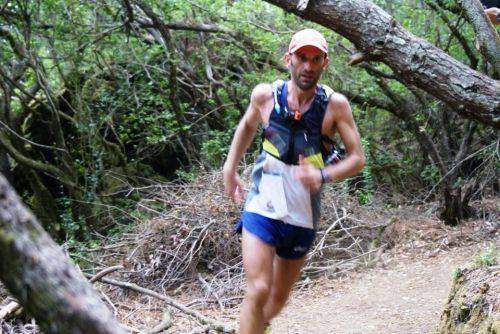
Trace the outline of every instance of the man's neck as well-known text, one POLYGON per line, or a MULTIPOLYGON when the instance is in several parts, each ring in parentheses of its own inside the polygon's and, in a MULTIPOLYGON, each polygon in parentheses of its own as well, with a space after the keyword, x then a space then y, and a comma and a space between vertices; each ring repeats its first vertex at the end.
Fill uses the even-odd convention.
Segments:
POLYGON ((291 99, 295 101, 301 106, 308 103, 314 96, 316 92, 316 86, 311 87, 310 89, 304 90, 297 86, 293 81, 294 80, 290 80, 288 85, 287 85, 289 88, 288 93, 291 99))

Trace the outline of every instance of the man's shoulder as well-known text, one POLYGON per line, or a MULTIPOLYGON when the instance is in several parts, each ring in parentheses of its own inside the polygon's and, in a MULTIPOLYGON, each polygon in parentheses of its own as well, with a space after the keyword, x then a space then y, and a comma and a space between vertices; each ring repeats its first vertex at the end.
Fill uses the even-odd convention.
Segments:
POLYGON ((328 106, 326 112, 327 115, 326 119, 329 119, 331 122, 335 123, 352 118, 352 111, 350 107, 348 99, 342 93, 333 92, 329 97, 328 106))
POLYGON ((349 103, 349 102, 346 96, 340 93, 336 92, 332 92, 329 97, 328 109, 335 111, 340 109, 341 110, 350 110, 349 103))
POLYGON ((347 97, 344 95, 340 93, 336 92, 332 92, 329 96, 329 103, 331 104, 338 105, 347 104, 349 103, 347 97))
POLYGON ((258 105, 261 105, 274 98, 273 97, 272 84, 268 83, 261 83, 257 85, 256 85, 253 90, 251 96, 252 102, 258 105))

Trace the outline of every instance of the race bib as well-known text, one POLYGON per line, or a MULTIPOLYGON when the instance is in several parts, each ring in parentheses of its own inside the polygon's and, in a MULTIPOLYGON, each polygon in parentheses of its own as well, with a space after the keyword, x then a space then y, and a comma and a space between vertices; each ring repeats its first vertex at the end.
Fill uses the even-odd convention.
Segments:
POLYGON ((261 181, 259 185, 259 200, 261 203, 261 208, 269 213, 273 219, 280 219, 288 215, 288 211, 283 182, 283 178, 281 174, 278 174, 263 172, 261 181))

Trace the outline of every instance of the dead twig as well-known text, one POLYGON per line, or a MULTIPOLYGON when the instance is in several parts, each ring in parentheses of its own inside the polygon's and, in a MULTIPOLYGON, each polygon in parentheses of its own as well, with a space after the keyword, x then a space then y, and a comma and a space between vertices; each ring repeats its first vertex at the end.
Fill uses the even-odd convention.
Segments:
MULTIPOLYGON (((111 279, 105 278, 100 278, 99 280, 104 283, 109 284, 123 288, 129 289, 140 293, 148 295, 163 301, 168 305, 176 308, 177 309, 194 318, 201 323, 209 326, 211 330, 213 330, 224 333, 233 333, 234 329, 230 325, 219 323, 215 320, 207 317, 195 310, 189 308, 175 300, 165 295, 161 294, 149 289, 144 288, 132 283, 119 281, 111 279)), ((91 275, 85 274, 88 278, 91 275)))
POLYGON ((113 272, 124 268, 124 266, 122 265, 118 265, 112 267, 106 268, 97 273, 96 275, 89 279, 89 282, 93 283, 99 280, 103 277, 113 272))
POLYGON ((172 326, 173 323, 171 314, 168 310, 165 310, 164 314, 163 312, 163 318, 162 322, 146 333, 151 334, 155 334, 167 329, 172 326))

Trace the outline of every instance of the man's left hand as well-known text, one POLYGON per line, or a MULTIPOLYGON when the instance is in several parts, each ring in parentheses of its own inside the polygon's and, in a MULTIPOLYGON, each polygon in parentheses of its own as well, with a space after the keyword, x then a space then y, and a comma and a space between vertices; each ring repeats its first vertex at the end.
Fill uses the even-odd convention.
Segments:
POLYGON ((493 7, 486 9, 485 12, 488 17, 493 24, 494 25, 499 25, 500 23, 500 9, 496 7, 493 7))
POLYGON ((299 165, 293 169, 293 175, 295 179, 301 182, 304 186, 308 187, 311 193, 315 193, 321 188, 322 182, 321 174, 320 170, 315 167, 300 155, 299 158, 299 165))

